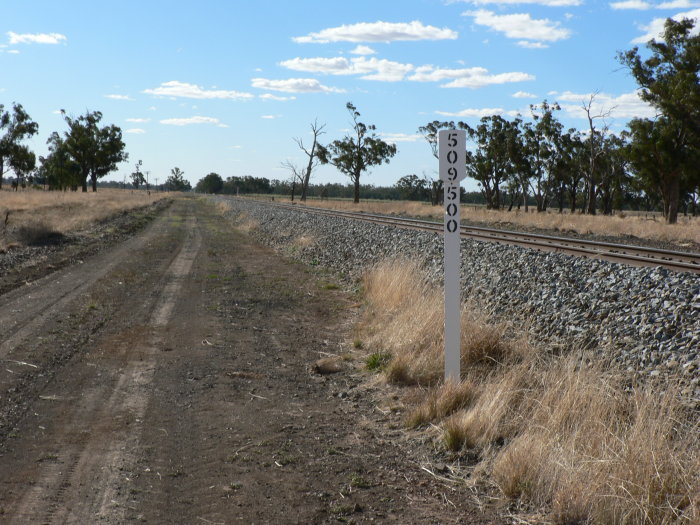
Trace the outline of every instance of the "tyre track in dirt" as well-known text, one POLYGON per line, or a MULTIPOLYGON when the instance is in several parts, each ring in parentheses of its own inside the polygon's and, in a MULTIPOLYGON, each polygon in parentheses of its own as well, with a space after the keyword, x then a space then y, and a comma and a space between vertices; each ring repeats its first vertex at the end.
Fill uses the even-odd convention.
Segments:
POLYGON ((112 271, 130 254, 137 253, 154 237, 156 229, 150 226, 143 234, 131 238, 114 249, 90 259, 88 269, 86 263, 75 266, 70 266, 30 283, 25 287, 18 288, 0 297, 0 359, 4 358, 25 340, 37 334, 50 317, 54 316, 56 310, 64 308, 77 297, 84 293, 97 281, 112 271))
MULTIPOLYGON (((3 502, 3 512, 12 517, 9 524, 40 523, 95 523, 101 521, 122 522, 124 494, 120 494, 117 479, 133 461, 148 400, 148 387, 153 377, 155 352, 161 339, 160 332, 168 322, 179 291, 201 246, 201 236, 196 228, 196 219, 192 216, 186 221, 184 243, 158 283, 159 294, 156 301, 150 300, 151 315, 144 326, 133 327, 139 335, 140 343, 134 346, 133 331, 121 341, 117 338, 106 341, 105 351, 125 362, 114 377, 102 378, 81 392, 72 392, 78 401, 60 416, 64 423, 34 447, 52 451, 36 459, 39 466, 32 474, 31 486, 19 497, 15 505, 3 502)), ((11 342, 21 341, 23 335, 40 329, 44 321, 55 314, 55 309, 70 302, 124 261, 126 255, 140 249, 159 233, 159 228, 151 228, 147 234, 133 239, 106 257, 107 263, 86 282, 72 290, 66 290, 63 283, 70 282, 71 271, 54 282, 60 296, 47 304, 45 312, 40 312, 42 296, 52 296, 52 289, 46 285, 25 310, 35 313, 35 318, 13 333, 11 342)), ((70 397, 43 396, 44 403, 70 401, 70 397)))

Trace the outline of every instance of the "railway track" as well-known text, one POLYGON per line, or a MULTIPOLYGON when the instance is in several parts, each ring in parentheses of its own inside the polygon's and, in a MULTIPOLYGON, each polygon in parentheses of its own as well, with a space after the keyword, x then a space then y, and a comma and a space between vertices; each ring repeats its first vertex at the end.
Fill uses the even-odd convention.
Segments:
MULTIPOLYGON (((599 259, 636 266, 645 266, 662 267, 674 271, 700 274, 700 254, 638 246, 521 232, 491 228, 461 225, 461 237, 490 242, 514 245, 540 250, 599 259)), ((341 211, 312 207, 260 201, 269 205, 328 216, 342 217, 398 227, 438 233, 442 233, 444 225, 440 222, 409 218, 356 212, 341 211)))

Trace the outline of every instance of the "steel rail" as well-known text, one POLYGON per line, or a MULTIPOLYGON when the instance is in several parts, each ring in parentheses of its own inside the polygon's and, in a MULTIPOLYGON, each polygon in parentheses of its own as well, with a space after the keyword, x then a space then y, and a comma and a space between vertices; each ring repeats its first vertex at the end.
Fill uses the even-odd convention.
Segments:
MULTIPOLYGON (((466 225, 461 225, 461 236, 488 242, 515 245, 545 251, 549 251, 605 260, 639 266, 659 266, 675 271, 684 271, 700 274, 700 254, 631 245, 547 235, 466 225)), ((439 233, 443 232, 443 224, 439 222, 410 218, 357 212, 341 211, 314 207, 259 201, 270 205, 318 214, 341 217, 370 222, 439 233)))

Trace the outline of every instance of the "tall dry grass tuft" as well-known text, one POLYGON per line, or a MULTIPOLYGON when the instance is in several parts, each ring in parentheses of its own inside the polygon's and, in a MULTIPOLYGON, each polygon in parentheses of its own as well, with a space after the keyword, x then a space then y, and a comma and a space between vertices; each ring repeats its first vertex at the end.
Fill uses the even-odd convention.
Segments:
POLYGON ((406 420, 407 427, 415 428, 430 422, 441 420, 458 410, 467 408, 478 398, 479 390, 477 385, 471 381, 459 381, 461 382, 448 381, 427 392, 427 396, 423 402, 410 412, 406 420))
MULTIPOLYGON (((437 384, 443 376, 443 322, 444 318, 442 289, 428 283, 423 275, 417 262, 401 259, 381 262, 366 275, 364 286, 372 314, 374 333, 368 340, 368 346, 378 351, 391 354, 392 358, 385 371, 388 380, 395 383, 428 386, 437 384)), ((503 335, 505 331, 504 325, 492 325, 468 307, 462 309, 461 363, 463 367, 480 366, 488 369, 508 359, 513 352, 513 345, 506 344, 503 335)))
POLYGON ((225 215, 229 214, 233 209, 233 205, 230 200, 217 200, 215 206, 215 208, 219 214, 225 215))
POLYGON ((683 406, 674 391, 650 386, 631 389, 624 384, 624 376, 609 365, 583 360, 578 352, 563 356, 540 352, 519 340, 512 341, 503 326, 488 324, 481 315, 467 308, 463 313, 462 382, 442 384, 442 299, 440 291, 427 284, 416 262, 390 261, 373 268, 365 281, 371 337, 367 340, 370 351, 377 349, 393 355, 385 371, 389 382, 428 387, 422 401, 408 414, 407 425, 414 427, 431 422, 442 425, 445 447, 480 459, 476 469, 498 486, 504 498, 520 500, 547 510, 555 523, 663 524, 684 523, 700 525, 700 423, 696 413, 683 406))
POLYGON ((237 226, 240 231, 246 234, 252 233, 259 229, 260 226, 258 221, 250 216, 245 212, 240 214, 238 218, 238 224, 237 226))
POLYGON ((700 454, 697 426, 692 426, 692 416, 684 412, 673 393, 659 394, 648 389, 629 393, 615 387, 599 368, 581 370, 571 366, 571 359, 556 360, 538 373, 540 386, 523 396, 515 409, 522 417, 518 430, 511 440, 493 455, 493 478, 507 497, 524 499, 551 508, 557 523, 572 523, 588 521, 595 523, 700 523, 700 474, 696 467, 700 454))
POLYGON ((302 249, 307 248, 316 244, 317 240, 314 236, 305 233, 295 238, 292 243, 295 247, 302 249))

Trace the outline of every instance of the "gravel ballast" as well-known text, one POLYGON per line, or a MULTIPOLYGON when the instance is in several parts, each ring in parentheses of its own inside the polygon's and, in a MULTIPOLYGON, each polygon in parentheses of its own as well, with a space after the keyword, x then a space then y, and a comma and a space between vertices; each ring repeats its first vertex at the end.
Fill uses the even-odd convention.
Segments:
MULTIPOLYGON (((648 377, 671 376, 680 378, 683 396, 700 400, 700 275, 672 272, 661 268, 637 267, 511 246, 464 239, 462 243, 462 293, 496 318, 509 320, 520 326, 528 326, 532 336, 549 344, 590 351, 613 361, 624 369, 648 377)), ((441 282, 443 241, 440 235, 396 228, 343 218, 335 218, 243 199, 228 199, 232 217, 244 214, 258 224, 252 234, 264 242, 287 252, 294 246, 294 254, 307 263, 324 266, 351 278, 358 278, 371 265, 383 259, 400 256, 423 261, 431 279, 441 282), (303 243, 294 243, 303 235, 310 240, 303 243)))

